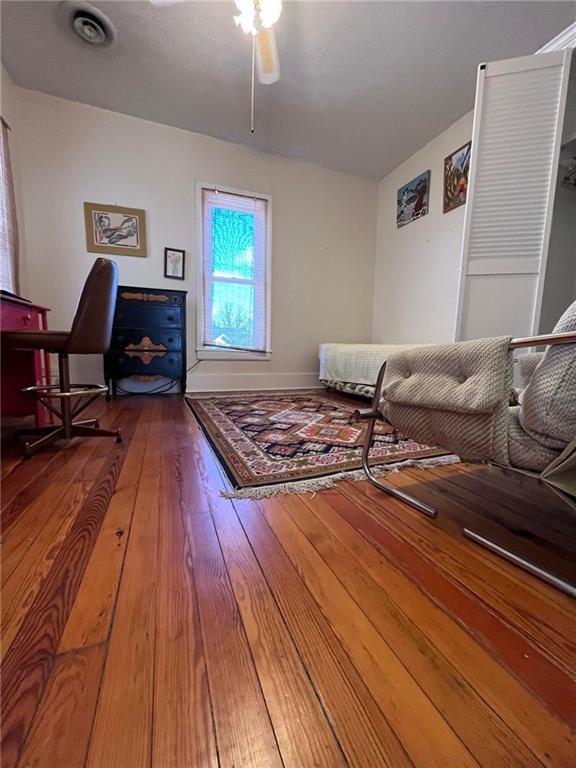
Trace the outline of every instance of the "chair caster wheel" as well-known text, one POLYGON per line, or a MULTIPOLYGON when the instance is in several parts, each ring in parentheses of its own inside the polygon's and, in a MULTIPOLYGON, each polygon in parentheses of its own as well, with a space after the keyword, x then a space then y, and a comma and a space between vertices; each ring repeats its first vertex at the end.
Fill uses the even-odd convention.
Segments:
POLYGON ((32 457, 32 455, 30 454, 24 453, 23 456, 23 460, 25 461, 29 461, 32 457))
POLYGON ((94 425, 96 428, 100 428, 100 422, 97 420, 94 425))
POLYGON ((123 439, 121 435, 118 435, 116 439, 116 443, 119 444, 123 442, 123 439))

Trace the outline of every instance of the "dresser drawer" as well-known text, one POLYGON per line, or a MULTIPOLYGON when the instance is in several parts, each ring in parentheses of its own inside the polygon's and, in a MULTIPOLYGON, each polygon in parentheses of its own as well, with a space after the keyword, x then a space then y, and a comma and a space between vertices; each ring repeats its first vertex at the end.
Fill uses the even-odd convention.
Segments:
POLYGON ((5 330, 36 330, 40 329, 40 315, 37 309, 32 306, 29 308, 20 304, 11 304, 7 301, 1 303, 1 327, 5 330))
POLYGON ((151 328, 138 328, 136 329, 128 328, 114 330, 112 335, 110 351, 123 352, 134 349, 152 351, 158 350, 165 351, 182 351, 182 335, 180 330, 171 330, 151 328))
POLYGON ((128 305, 132 305, 137 304, 147 306, 157 305, 164 306, 183 306, 185 301, 186 292, 172 291, 164 291, 160 289, 138 289, 125 286, 119 286, 117 297, 118 304, 122 303, 128 305))
POLYGON ((105 367, 107 375, 117 379, 132 375, 161 375, 171 378, 182 377, 182 354, 173 352, 168 352, 163 355, 156 355, 148 353, 142 353, 142 357, 110 352, 105 355, 105 367))
POLYGON ((114 319, 114 329, 127 328, 133 329, 138 328, 150 329, 155 328, 182 328, 182 307, 177 305, 168 307, 155 305, 151 305, 143 306, 139 303, 118 302, 116 308, 114 319))

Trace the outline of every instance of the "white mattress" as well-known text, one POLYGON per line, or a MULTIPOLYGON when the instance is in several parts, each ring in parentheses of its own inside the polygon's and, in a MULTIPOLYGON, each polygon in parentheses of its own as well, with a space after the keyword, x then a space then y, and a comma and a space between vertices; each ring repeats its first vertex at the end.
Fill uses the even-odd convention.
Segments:
POLYGON ((320 379, 324 381, 333 381, 346 382, 374 386, 379 370, 389 354, 396 351, 413 347, 422 346, 422 344, 396 345, 325 343, 324 343, 320 345, 320 379))

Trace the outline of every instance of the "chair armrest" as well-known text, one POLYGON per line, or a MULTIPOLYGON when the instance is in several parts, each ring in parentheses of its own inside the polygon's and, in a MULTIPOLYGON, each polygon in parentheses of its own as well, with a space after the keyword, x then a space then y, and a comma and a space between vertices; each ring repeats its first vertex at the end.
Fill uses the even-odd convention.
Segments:
POLYGON ((538 336, 522 338, 515 338, 510 341, 510 347, 513 349, 525 347, 540 346, 546 346, 576 343, 576 332, 571 331, 562 333, 542 335, 538 336))
POLYGON ((385 402, 425 409, 439 409, 446 412, 465 413, 485 413, 494 411, 503 401, 507 403, 511 386, 512 356, 509 346, 510 336, 427 346, 395 353, 389 357, 382 393, 385 402))
POLYGON ((477 461, 492 460, 508 465, 507 431, 509 394, 512 380, 512 353, 509 346, 510 336, 428 346, 396 353, 390 356, 382 390, 382 414, 385 420, 405 435, 424 445, 438 445, 466 459, 477 461))

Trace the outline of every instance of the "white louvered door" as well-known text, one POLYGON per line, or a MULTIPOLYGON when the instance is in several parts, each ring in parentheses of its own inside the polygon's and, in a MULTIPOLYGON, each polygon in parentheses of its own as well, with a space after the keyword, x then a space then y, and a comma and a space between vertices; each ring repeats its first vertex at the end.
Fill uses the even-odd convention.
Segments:
POLYGON ((571 50, 490 63, 479 68, 476 98, 469 191, 465 220, 455 339, 462 340, 498 335, 528 336, 537 332, 547 256, 570 63, 571 50))

